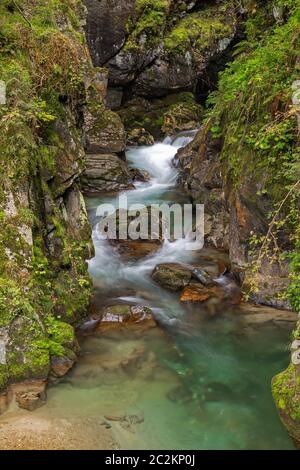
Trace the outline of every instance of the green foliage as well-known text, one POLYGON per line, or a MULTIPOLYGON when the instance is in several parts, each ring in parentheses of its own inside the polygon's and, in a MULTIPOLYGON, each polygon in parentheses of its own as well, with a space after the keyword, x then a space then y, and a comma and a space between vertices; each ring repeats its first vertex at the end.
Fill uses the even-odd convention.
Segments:
MULTIPOLYGON (((89 301, 91 289, 84 260, 85 256, 84 248, 64 222, 63 213, 59 208, 53 209, 53 221, 45 212, 45 199, 56 208, 54 192, 46 182, 48 175, 57 177, 56 156, 65 149, 65 144, 59 136, 54 125, 58 119, 67 125, 67 114, 83 104, 86 98, 83 80, 84 73, 92 67, 86 49, 84 39, 78 31, 83 7, 81 0, 24 0, 20 1, 2 0, 0 4, 0 80, 5 81, 7 92, 7 104, 0 106, 0 205, 0 326, 9 339, 7 346, 7 365, 0 368, 0 389, 9 382, 38 377, 46 378, 49 372, 51 356, 69 354, 68 349, 74 344, 74 327, 58 318, 68 308, 68 323, 76 323, 85 311, 89 301), (61 238, 63 249, 62 257, 54 260, 46 242, 46 226, 54 222, 57 237, 61 238), (63 269, 65 291, 60 285, 57 274, 63 269), (69 260, 69 266, 62 266, 66 255, 69 260), (33 245, 25 237, 33 235, 33 245), (64 31, 59 31, 58 22, 64 31)), ((76 140, 77 132, 74 124, 72 135, 76 140)))
POLYGON ((291 104, 293 80, 299 79, 300 72, 296 62, 300 51, 300 1, 286 1, 278 2, 283 8, 283 18, 275 23, 271 9, 262 4, 246 23, 247 39, 237 46, 234 60, 220 75, 219 89, 209 97, 209 116, 212 121, 212 132, 214 137, 222 139, 224 143, 221 157, 232 185, 237 189, 248 179, 260 187, 257 197, 264 197, 274 209, 265 218, 270 221, 267 235, 257 237, 258 242, 250 247, 250 253, 254 258, 253 276, 257 271, 258 265, 266 256, 271 260, 285 256, 292 257, 291 284, 288 293, 292 305, 298 312, 300 303, 299 270, 297 263, 299 256, 298 231, 300 216, 299 166, 300 152, 296 111, 291 104), (294 255, 290 253, 294 247, 294 255))
MULTIPOLYGON (((295 245, 295 251, 290 255, 291 265, 291 282, 288 289, 288 296, 291 304, 296 312, 300 313, 300 233, 298 233, 297 239, 295 245)), ((299 227, 298 230, 300 232, 299 227)), ((300 223, 299 226, 300 228, 300 223)))

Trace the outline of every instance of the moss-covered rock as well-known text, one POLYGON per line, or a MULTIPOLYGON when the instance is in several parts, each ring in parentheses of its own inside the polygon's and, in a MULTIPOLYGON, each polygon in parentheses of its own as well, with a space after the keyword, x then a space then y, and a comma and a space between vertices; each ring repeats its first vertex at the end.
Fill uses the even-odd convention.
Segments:
POLYGON ((109 85, 118 89, 130 90, 135 95, 154 98, 167 95, 176 91, 191 90, 204 73, 209 62, 218 57, 227 49, 236 33, 237 18, 241 5, 233 0, 205 2, 194 11, 195 3, 173 0, 138 0, 134 2, 121 2, 120 7, 111 9, 106 0, 102 0, 96 4, 95 0, 86 0, 86 4, 89 11, 87 26, 87 35, 94 59, 96 65, 105 65, 109 70, 109 85), (107 55, 108 43, 113 54, 107 55), (100 35, 98 24, 102 24, 102 30, 100 35), (115 26, 112 28, 112 14, 115 26))
POLYGON ((144 129, 156 138, 173 134, 179 131, 186 130, 191 130, 200 127, 201 120, 203 112, 202 106, 197 103, 192 93, 186 92, 169 95, 164 98, 152 100, 151 101, 141 98, 137 98, 130 101, 119 110, 119 113, 127 131, 129 133, 134 129, 144 129))
POLYGON ((300 379, 299 362, 296 366, 292 363, 285 371, 273 378, 272 385, 272 393, 280 416, 290 435, 299 449, 300 447, 300 395, 299 391, 300 385, 300 379))
POLYGON ((0 79, 6 84, 6 102, 0 106, 0 205, 0 333, 1 347, 0 390, 15 382, 36 381, 36 389, 29 391, 18 389, 20 403, 39 404, 43 395, 43 387, 57 358, 74 362, 78 348, 73 329, 84 317, 90 299, 91 285, 85 260, 93 255, 91 233, 83 197, 79 189, 79 179, 85 165, 84 135, 83 122, 86 104, 92 110, 94 104, 104 106, 107 78, 106 71, 93 68, 82 29, 85 18, 85 9, 80 1, 45 0, 14 2, 6 0, 0 4, 0 79))

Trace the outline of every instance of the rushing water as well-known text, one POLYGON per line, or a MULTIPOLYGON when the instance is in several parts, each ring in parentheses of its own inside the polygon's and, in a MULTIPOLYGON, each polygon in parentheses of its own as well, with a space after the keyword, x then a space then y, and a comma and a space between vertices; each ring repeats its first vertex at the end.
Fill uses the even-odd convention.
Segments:
MULTIPOLYGON (((187 449, 284 449, 293 447, 279 420, 271 397, 270 382, 272 376, 287 365, 288 357, 287 348, 288 334, 273 328, 263 328, 251 333, 243 330, 234 315, 236 307, 228 307, 215 321, 201 322, 201 307, 183 307, 178 300, 178 295, 163 291, 150 280, 150 273, 157 262, 176 261, 190 262, 202 254, 184 250, 185 240, 179 240, 173 243, 165 242, 162 248, 151 256, 137 260, 125 260, 94 232, 96 256, 90 263, 90 272, 95 281, 98 303, 109 295, 118 304, 121 300, 151 306, 165 331, 151 331, 142 335, 128 332, 117 332, 87 339, 82 346, 102 363, 101 352, 105 351, 107 357, 118 359, 118 355, 131 357, 132 351, 143 351, 136 367, 125 372, 118 369, 106 371, 92 378, 91 389, 101 396, 101 409, 108 408, 112 414, 143 414, 145 420, 137 426, 137 431, 129 441, 125 439, 123 445, 128 448, 187 449)), ((152 146, 129 150, 126 156, 131 165, 148 171, 152 177, 150 182, 137 185, 135 190, 126 192, 129 203, 186 202, 186 197, 175 188, 176 171, 170 164, 178 148, 186 144, 190 137, 180 136, 152 146)), ((98 205, 103 202, 113 202, 116 196, 101 198, 94 198, 87 201, 91 220, 95 228, 97 220, 95 215, 98 205)), ((77 380, 75 371, 73 380, 75 385, 77 380)))
MULTIPOLYGON (((93 228, 96 256, 88 264, 95 286, 94 311, 106 304, 135 303, 151 306, 161 326, 146 330, 121 329, 91 335, 81 339, 82 355, 78 364, 62 382, 49 390, 48 403, 41 412, 82 418, 100 416, 110 417, 111 429, 123 449, 288 449, 293 447, 278 418, 270 392, 271 377, 286 366, 288 361, 287 345, 288 332, 268 327, 251 329, 241 325, 236 306, 218 305, 219 315, 209 320, 203 321, 204 306, 182 306, 177 295, 162 290, 151 281, 150 274, 156 264, 163 261, 180 261, 189 262, 201 259, 207 269, 213 269, 213 257, 220 256, 207 250, 203 253, 184 250, 185 241, 167 242, 156 252, 143 258, 122 257, 112 246, 98 237, 96 227, 97 220, 96 211, 100 203, 116 201, 116 195, 86 199, 93 228)), ((176 172, 170 163, 178 148, 186 143, 190 137, 181 136, 150 147, 129 150, 127 156, 131 165, 149 171, 152 180, 137 185, 136 189, 126 192, 130 203, 186 202, 186 197, 175 188, 176 172)))

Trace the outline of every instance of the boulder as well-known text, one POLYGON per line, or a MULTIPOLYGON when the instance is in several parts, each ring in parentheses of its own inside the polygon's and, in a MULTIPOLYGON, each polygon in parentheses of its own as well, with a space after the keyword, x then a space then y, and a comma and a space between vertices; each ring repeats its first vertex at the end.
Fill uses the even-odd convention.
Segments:
POLYGON ((118 305, 115 305, 104 307, 101 313, 101 320, 97 328, 97 331, 104 331, 116 328, 124 327, 128 328, 141 327, 153 328, 157 325, 151 309, 145 306, 139 305, 131 305, 122 304, 118 305))
POLYGON ((199 283, 200 290, 204 286, 214 286, 215 283, 210 275, 202 268, 189 265, 185 265, 178 263, 164 263, 156 266, 152 274, 152 279, 166 289, 174 291, 178 291, 183 289, 192 284, 197 287, 199 283))
POLYGON ((111 154, 97 154, 91 155, 92 154, 86 156, 86 168, 81 180, 82 187, 85 192, 94 193, 98 193, 104 191, 117 191, 129 189, 133 189, 134 187, 132 183, 132 176, 125 162, 121 160, 118 156, 111 154))
POLYGON ((123 154, 126 146, 126 133, 122 122, 118 114, 112 111, 104 109, 104 105, 99 105, 95 104, 86 108, 84 116, 85 145, 87 153, 94 154, 104 153, 105 154, 110 153, 123 154))
POLYGON ((190 282, 192 278, 192 273, 190 269, 184 266, 177 263, 164 263, 156 266, 151 276, 154 281, 162 287, 172 291, 178 291, 182 289, 187 286, 190 282))
POLYGON ((152 211, 151 206, 147 206, 136 210, 127 210, 124 208, 118 209, 113 213, 102 218, 97 226, 99 234, 104 235, 114 244, 119 242, 124 243, 125 246, 132 241, 136 241, 143 244, 146 241, 155 245, 161 243, 163 230, 164 222, 157 211, 152 211))
POLYGON ((147 131, 143 128, 133 128, 129 133, 127 139, 127 143, 128 145, 141 146, 149 146, 154 145, 155 141, 154 142, 154 137, 147 131))

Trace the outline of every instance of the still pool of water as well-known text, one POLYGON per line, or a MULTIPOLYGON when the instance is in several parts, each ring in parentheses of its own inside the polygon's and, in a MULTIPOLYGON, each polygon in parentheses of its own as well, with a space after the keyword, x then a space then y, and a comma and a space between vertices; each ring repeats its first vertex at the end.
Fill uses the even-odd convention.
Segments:
POLYGON ((144 332, 116 331, 85 338, 82 342, 82 357, 78 365, 60 384, 49 391, 47 408, 57 415, 84 417, 106 416, 112 425, 112 430, 123 449, 289 449, 294 448, 277 416, 270 392, 270 382, 272 375, 286 365, 287 359, 285 348, 286 335, 278 330, 264 328, 254 333, 244 335, 234 327, 233 321, 223 318, 201 326, 193 321, 193 328, 186 328, 182 331, 177 326, 164 329, 155 328, 144 332))

